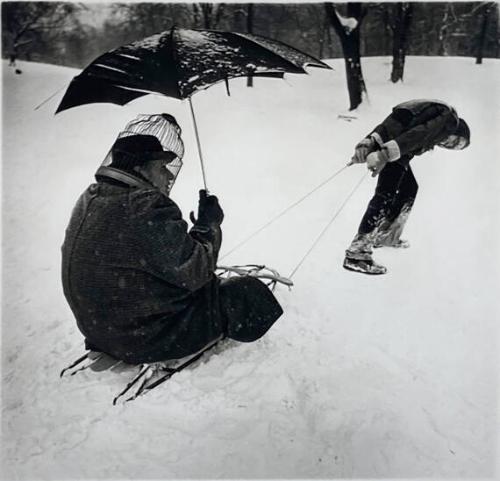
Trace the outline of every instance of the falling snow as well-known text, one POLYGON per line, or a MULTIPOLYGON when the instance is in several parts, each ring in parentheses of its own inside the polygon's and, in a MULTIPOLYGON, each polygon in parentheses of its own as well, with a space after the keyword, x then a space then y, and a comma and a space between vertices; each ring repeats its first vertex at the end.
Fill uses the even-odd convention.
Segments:
MULTIPOLYGON (((343 255, 376 184, 368 176, 296 274, 294 289, 278 288, 277 295, 286 313, 262 340, 251 344, 228 343, 210 357, 134 403, 112 407, 111 400, 130 378, 126 373, 83 373, 61 380, 58 372, 82 353, 82 340, 62 293, 60 277, 60 247, 73 204, 89 183, 121 127, 139 113, 172 112, 182 127, 186 151, 183 168, 171 194, 186 217, 196 206, 201 175, 188 104, 151 95, 123 107, 102 104, 79 107, 53 116, 62 92, 37 111, 33 108, 79 72, 66 68, 20 62, 21 76, 3 64, 3 206, 2 443, 4 479, 60 479, 427 478, 495 478, 495 447, 498 434, 498 360, 499 203, 500 164, 494 157, 499 129, 497 90, 500 62, 488 59, 478 67, 472 59, 407 57, 404 83, 389 83, 391 58, 362 59, 370 99, 354 112, 349 112, 343 58, 331 62, 336 71, 315 69, 310 75, 289 76, 287 81, 255 78, 253 88, 247 88, 245 78, 231 81, 231 98, 220 84, 193 96, 210 191, 217 194, 225 211, 222 255, 348 162, 355 144, 389 113, 394 104, 413 98, 439 98, 455 106, 471 125, 472 145, 462 153, 437 149, 411 162, 421 189, 405 232, 412 248, 402 251, 378 249, 374 257, 389 268, 389 274, 376 279, 342 270, 343 255)), ((366 170, 356 164, 221 262, 225 264, 263 263, 288 276, 366 170)))

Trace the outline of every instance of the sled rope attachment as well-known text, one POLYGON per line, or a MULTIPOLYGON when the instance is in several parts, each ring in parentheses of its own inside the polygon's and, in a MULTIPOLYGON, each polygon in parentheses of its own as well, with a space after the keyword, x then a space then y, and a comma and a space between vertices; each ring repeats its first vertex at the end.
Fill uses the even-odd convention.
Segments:
POLYGON ((322 238, 329 228, 333 223, 338 216, 342 211, 347 203, 351 198, 360 186, 366 177, 369 172, 366 172, 358 182, 335 213, 328 223, 315 240, 309 249, 289 275, 288 278, 291 279, 322 238))
POLYGON ((225 258, 234 252, 253 238, 276 221, 283 216, 292 209, 301 203, 314 193, 330 182, 332 180, 348 167, 348 165, 346 165, 334 172, 334 173, 303 196, 292 204, 287 207, 282 211, 272 218, 265 224, 252 233, 235 246, 228 251, 220 258, 221 260, 225 258))
POLYGON ((247 265, 225 266, 217 266, 216 270, 221 272, 217 273, 218 277, 224 277, 228 278, 234 276, 244 276, 255 277, 259 279, 263 279, 273 292, 277 282, 290 288, 293 286, 293 282, 289 279, 280 275, 278 271, 265 265, 249 264, 247 265))

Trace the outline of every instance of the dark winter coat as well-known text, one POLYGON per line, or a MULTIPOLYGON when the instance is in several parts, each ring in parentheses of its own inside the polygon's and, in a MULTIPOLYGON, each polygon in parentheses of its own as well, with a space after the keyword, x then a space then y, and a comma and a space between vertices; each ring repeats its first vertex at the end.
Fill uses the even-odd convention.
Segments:
POLYGON ((454 109, 446 104, 439 101, 429 100, 413 100, 394 106, 392 113, 370 133, 376 139, 380 147, 386 147, 391 160, 395 160, 404 165, 408 165, 413 156, 421 154, 431 149, 456 131, 459 119, 454 109))
MULTIPOLYGON (((248 315, 262 322, 250 333, 242 331, 240 340, 253 340, 261 336, 283 312, 267 287, 258 280, 243 281, 245 289, 235 289, 246 299, 225 301, 223 305, 256 305, 254 311, 250 308, 243 312, 235 310, 236 316, 221 311, 220 292, 220 281, 214 274, 221 235, 219 226, 200 230, 193 228, 190 233, 178 207, 171 199, 153 188, 132 187, 116 182, 100 182, 92 185, 83 193, 73 211, 62 249, 62 272, 64 292, 89 347, 99 350, 131 363, 148 362, 179 358, 197 351, 205 345, 228 331, 228 325, 248 327, 248 315)), ((229 296, 236 291, 229 289, 229 296)))

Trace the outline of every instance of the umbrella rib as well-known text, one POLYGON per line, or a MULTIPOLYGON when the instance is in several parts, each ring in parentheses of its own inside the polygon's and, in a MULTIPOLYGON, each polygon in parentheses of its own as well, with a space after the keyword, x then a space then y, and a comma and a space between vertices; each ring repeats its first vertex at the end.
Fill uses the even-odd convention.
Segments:
POLYGON ((127 72, 121 69, 107 65, 98 63, 95 63, 94 66, 108 70, 115 71, 121 73, 126 74, 127 72))
POLYGON ((119 88, 133 92, 137 92, 145 94, 155 95, 159 95, 158 92, 157 92, 153 90, 143 89, 136 87, 132 87, 116 83, 112 83, 111 85, 117 88, 119 88))
MULTIPOLYGON (((140 92, 146 94, 159 94, 156 90, 145 89, 128 85, 126 85, 122 82, 116 81, 109 81, 109 85, 118 88, 134 92, 140 92)), ((72 81, 85 81, 85 79, 90 79, 98 81, 102 79, 94 73, 88 73, 84 76, 81 74, 75 77, 72 81)))
POLYGON ((116 55, 122 57, 134 60, 141 60, 140 57, 135 56, 128 54, 120 53, 116 53, 116 55))

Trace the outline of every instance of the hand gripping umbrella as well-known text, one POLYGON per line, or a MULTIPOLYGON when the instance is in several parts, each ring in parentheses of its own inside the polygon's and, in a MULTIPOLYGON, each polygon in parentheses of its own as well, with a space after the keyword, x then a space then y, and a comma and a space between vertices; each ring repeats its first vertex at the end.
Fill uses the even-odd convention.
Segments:
POLYGON ((194 126, 205 189, 207 188, 202 152, 191 96, 195 93, 221 81, 228 83, 228 79, 243 76, 259 76, 283 78, 285 73, 306 74, 305 66, 331 69, 327 64, 288 45, 262 36, 232 32, 180 29, 173 27, 172 29, 117 48, 102 55, 96 59, 71 81, 56 113, 77 106, 91 103, 108 102, 123 105, 146 94, 159 94, 183 100, 188 98, 194 126))

